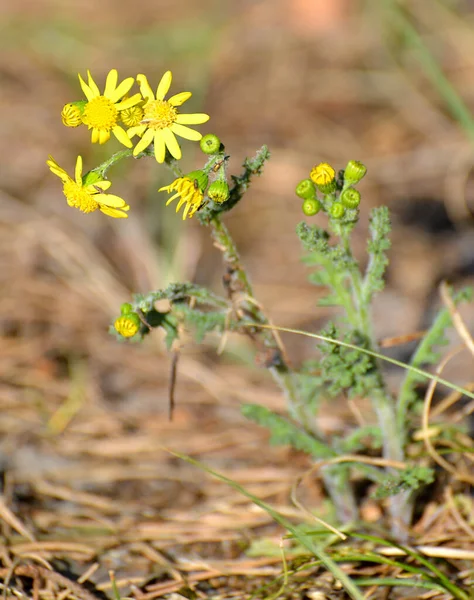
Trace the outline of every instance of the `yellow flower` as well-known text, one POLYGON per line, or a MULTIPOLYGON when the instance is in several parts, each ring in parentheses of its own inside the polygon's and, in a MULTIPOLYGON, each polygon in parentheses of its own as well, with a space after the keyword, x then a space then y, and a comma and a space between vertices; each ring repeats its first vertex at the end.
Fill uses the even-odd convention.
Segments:
POLYGON ((110 181, 102 180, 98 174, 91 172, 82 177, 82 157, 78 156, 75 169, 75 179, 71 178, 56 162, 50 155, 47 164, 50 170, 62 180, 63 184, 63 192, 67 200, 69 206, 76 208, 85 213, 89 213, 99 209, 105 214, 117 218, 128 218, 127 212, 130 208, 123 199, 115 195, 104 193, 111 185, 110 181))
POLYGON ((317 185, 326 185, 331 183, 335 178, 336 173, 332 166, 327 163, 321 163, 312 168, 310 175, 311 180, 317 185))
POLYGON ((172 197, 167 200, 166 206, 170 204, 176 198, 180 198, 176 208, 177 213, 183 205, 186 204, 183 213, 183 220, 192 217, 202 204, 205 190, 208 182, 208 176, 202 171, 194 171, 173 181, 170 185, 162 187, 158 191, 177 192, 172 197))
POLYGON ((201 140, 202 134, 186 126, 205 123, 209 120, 209 116, 203 113, 185 114, 180 114, 177 108, 191 97, 191 92, 184 92, 174 95, 167 100, 163 100, 170 88, 173 74, 168 70, 163 76, 159 84, 155 95, 152 90, 145 75, 141 74, 137 75, 137 80, 140 85, 141 94, 146 101, 144 108, 144 117, 140 125, 128 130, 128 135, 132 137, 137 134, 142 137, 134 149, 133 153, 134 157, 147 148, 153 140, 156 160, 161 164, 165 159, 166 147, 175 159, 179 160, 182 156, 181 149, 176 138, 176 134, 188 140, 197 141, 201 140))
POLYGON ((139 318, 136 313, 127 313, 129 314, 122 315, 114 321, 114 326, 115 330, 122 336, 126 338, 132 337, 139 331, 141 323, 139 318))
POLYGON ((81 87, 88 101, 83 111, 82 122, 92 130, 91 142, 103 144, 109 140, 111 131, 124 146, 131 148, 132 144, 126 132, 118 123, 120 116, 120 111, 127 109, 142 101, 141 95, 137 93, 129 98, 121 100, 129 91, 135 82, 133 77, 127 78, 118 85, 118 70, 112 69, 107 76, 104 92, 102 96, 97 85, 88 70, 88 81, 87 85, 79 74, 79 79, 81 87))

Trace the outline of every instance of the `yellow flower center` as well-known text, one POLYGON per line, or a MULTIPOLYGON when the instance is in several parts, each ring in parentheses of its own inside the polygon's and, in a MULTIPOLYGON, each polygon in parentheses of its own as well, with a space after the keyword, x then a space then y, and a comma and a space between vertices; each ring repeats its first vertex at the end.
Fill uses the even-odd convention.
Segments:
POLYGON ((64 184, 63 191, 69 206, 77 208, 85 213, 89 213, 95 211, 99 206, 98 202, 93 197, 93 196, 82 187, 72 180, 70 180, 64 184))
POLYGON ((87 103, 82 116, 83 123, 92 128, 109 131, 117 124, 118 116, 118 111, 113 102, 109 99, 103 96, 98 96, 87 103))
POLYGON ((176 120, 178 114, 176 108, 172 106, 169 102, 162 100, 152 100, 144 107, 144 118, 142 123, 147 124, 149 128, 160 130, 171 126, 176 120))

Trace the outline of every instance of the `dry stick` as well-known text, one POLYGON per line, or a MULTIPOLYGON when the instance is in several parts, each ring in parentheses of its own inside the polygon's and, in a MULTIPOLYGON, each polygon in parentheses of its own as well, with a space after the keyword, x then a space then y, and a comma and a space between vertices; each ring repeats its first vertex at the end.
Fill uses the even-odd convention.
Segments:
POLYGON ((85 588, 76 582, 71 580, 55 571, 51 571, 47 568, 35 565, 20 565, 13 568, 0 568, 0 578, 8 578, 4 585, 8 586, 11 579, 16 576, 27 577, 36 580, 42 578, 67 588, 79 598, 83 600, 98 600, 99 596, 95 595, 85 588))

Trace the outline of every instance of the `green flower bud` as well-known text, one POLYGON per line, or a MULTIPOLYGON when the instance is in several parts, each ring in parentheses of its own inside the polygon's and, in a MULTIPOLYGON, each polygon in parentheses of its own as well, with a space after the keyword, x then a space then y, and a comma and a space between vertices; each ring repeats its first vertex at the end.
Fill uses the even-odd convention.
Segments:
POLYGON ((125 315, 133 312, 133 308, 131 304, 129 303, 123 303, 120 309, 121 315, 125 315))
POLYGON ((137 314, 133 312, 129 312, 131 313, 123 314, 114 322, 114 327, 119 334, 123 337, 128 338, 132 337, 140 330, 141 322, 137 314))
POLYGON ((321 208, 321 204, 317 199, 313 198, 307 198, 309 199, 305 199, 302 205, 302 209, 303 213, 307 216, 313 216, 317 214, 320 210, 321 208))
POLYGON ((316 189, 314 184, 311 179, 305 179, 300 181, 295 190, 297 196, 301 198, 306 199, 315 198, 316 194, 316 189))
POLYGON ((344 190, 341 194, 340 198, 340 202, 347 208, 354 209, 358 207, 360 203, 361 199, 361 195, 359 191, 351 187, 344 190))
POLYGON ((200 143, 200 147, 202 151, 206 154, 216 154, 219 150, 221 145, 221 141, 216 135, 212 134, 207 134, 201 138, 200 143))
POLYGON ((195 185, 200 189, 203 194, 207 188, 208 182, 208 175, 204 171, 200 170, 196 170, 189 173, 184 176, 191 180, 195 180, 195 185))
POLYGON ((344 172, 344 178, 345 182, 351 185, 355 185, 366 175, 367 169, 363 163, 351 159, 348 163, 344 172))
POLYGON ((339 219, 343 217, 345 213, 345 209, 343 205, 339 202, 334 202, 331 207, 330 210, 330 215, 335 219, 339 219))
POLYGON ((334 180, 333 180, 326 184, 321 184, 317 185, 318 189, 325 195, 333 193, 337 188, 337 182, 335 178, 334 180))
POLYGON ((210 199, 217 203, 222 203, 226 201, 229 197, 229 188, 228 184, 224 181, 220 180, 215 180, 209 187, 207 194, 210 199))

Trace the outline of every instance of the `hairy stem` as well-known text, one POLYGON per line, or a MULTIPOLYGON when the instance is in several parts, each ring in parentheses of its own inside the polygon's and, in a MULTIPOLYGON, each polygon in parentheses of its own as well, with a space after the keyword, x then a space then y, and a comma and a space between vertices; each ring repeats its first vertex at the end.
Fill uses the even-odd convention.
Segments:
MULTIPOLYGON (((384 383, 380 364, 376 361, 378 373, 379 385, 373 391, 371 400, 383 437, 383 455, 386 460, 404 462, 404 435, 397 419, 395 404, 384 383)), ((349 273, 350 282, 357 320, 351 324, 356 329, 363 334, 369 345, 370 351, 377 351, 377 346, 372 328, 368 305, 364 298, 362 274, 356 265, 349 273)), ((411 494, 401 493, 389 498, 389 508, 392 524, 392 533, 402 542, 406 536, 406 529, 410 522, 413 508, 411 494)), ((350 233, 341 227, 340 234, 344 249, 351 263, 354 259, 349 238, 350 233)))

